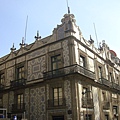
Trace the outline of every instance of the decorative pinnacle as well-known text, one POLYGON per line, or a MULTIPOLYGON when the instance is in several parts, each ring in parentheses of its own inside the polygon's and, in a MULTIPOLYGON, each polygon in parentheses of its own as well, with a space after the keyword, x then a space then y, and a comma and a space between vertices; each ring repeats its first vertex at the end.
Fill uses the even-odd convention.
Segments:
POLYGON ((13 52, 17 49, 14 47, 14 42, 12 48, 10 48, 11 52, 13 52))
POLYGON ((35 36, 36 41, 37 40, 41 39, 41 36, 39 36, 39 31, 37 31, 37 36, 35 36))
POLYGON ((20 46, 23 47, 26 45, 24 41, 24 37, 22 37, 22 43, 20 43, 20 46))

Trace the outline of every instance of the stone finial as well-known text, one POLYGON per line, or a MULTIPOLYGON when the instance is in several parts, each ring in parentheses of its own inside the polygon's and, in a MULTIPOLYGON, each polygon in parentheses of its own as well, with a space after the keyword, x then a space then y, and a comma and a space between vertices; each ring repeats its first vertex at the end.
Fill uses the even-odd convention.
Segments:
POLYGON ((98 48, 101 52, 103 49, 103 47, 101 45, 101 41, 99 44, 99 48, 98 48))
POLYGON ((13 52, 17 49, 14 47, 14 42, 12 48, 10 48, 11 52, 13 52))
POLYGON ((36 41, 37 40, 41 39, 41 36, 39 36, 39 31, 37 31, 37 36, 35 36, 36 41))
POLYGON ((26 47, 24 46, 26 45, 24 41, 24 37, 22 37, 22 43, 20 43, 21 48, 22 47, 26 47))
POLYGON ((90 40, 89 41, 92 45, 94 42, 94 41, 91 36, 90 34, 90 40))

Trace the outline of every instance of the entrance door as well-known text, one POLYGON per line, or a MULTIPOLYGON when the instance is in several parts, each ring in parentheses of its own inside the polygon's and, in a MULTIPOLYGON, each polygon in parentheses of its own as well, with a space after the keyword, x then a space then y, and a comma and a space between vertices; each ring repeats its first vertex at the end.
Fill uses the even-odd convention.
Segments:
POLYGON ((64 120, 64 116, 54 116, 53 115, 52 120, 64 120))

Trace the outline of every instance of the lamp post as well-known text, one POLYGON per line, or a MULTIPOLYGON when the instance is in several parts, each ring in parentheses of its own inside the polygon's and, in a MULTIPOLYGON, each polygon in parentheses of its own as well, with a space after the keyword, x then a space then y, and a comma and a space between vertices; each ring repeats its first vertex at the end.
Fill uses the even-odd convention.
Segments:
MULTIPOLYGON (((87 102, 88 96, 87 94, 86 101, 86 120, 89 120, 88 115, 88 106, 87 102)), ((81 95, 84 95, 92 91, 86 91, 81 93, 83 94, 81 95)))

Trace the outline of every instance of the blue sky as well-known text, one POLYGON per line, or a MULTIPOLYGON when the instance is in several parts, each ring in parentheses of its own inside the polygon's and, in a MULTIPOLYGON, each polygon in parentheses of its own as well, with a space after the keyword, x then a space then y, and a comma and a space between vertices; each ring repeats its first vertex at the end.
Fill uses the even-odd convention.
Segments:
MULTIPOLYGON (((61 24, 61 18, 62 20, 64 14, 67 13, 67 7, 66 0, 50 0, 52 1, 44 0, 0 0, 0 53, 0 57, 10 53, 10 49, 14 43, 16 48, 19 49, 19 43, 21 43, 22 39, 25 35, 25 34, 26 19, 28 15, 28 20, 26 38, 26 43, 29 44, 35 41, 34 37, 36 33, 38 29, 42 38, 43 38, 51 34, 52 34, 53 29, 58 25, 56 24, 61 24)), ((98 42, 101 42, 103 39, 107 43, 110 48, 116 52, 119 57, 120 55, 120 0, 88 0, 68 0, 71 11, 75 16, 76 22, 77 24, 80 28, 85 39, 89 39, 89 36, 92 35, 92 37, 95 41, 95 45, 97 45, 96 37, 95 35, 94 24, 95 22, 95 26, 97 34, 98 42)))

